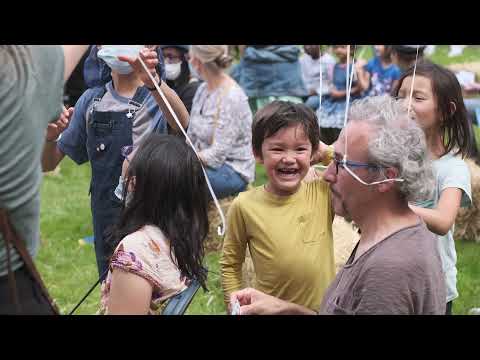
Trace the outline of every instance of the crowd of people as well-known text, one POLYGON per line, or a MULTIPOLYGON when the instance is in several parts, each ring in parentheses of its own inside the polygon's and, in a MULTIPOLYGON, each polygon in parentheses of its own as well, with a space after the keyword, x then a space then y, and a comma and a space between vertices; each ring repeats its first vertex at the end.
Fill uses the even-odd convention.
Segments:
POLYGON ((78 164, 90 163, 92 174, 89 189, 96 258, 101 287, 100 314, 159 314, 167 300, 184 291, 194 279, 205 289, 208 272, 204 266, 204 243, 209 229, 208 206, 212 198, 235 197, 229 209, 220 265, 225 304, 229 314, 452 314, 453 301, 459 296, 453 230, 459 208, 472 205, 469 169, 463 159, 474 155, 473 119, 465 105, 461 85, 453 72, 424 58, 425 45, 373 45, 374 56, 366 62, 355 45, 238 45, 240 59, 235 65, 229 45, 135 45, 39 46, 1 45, 0 50, 0 105, 9 115, 0 120, 2 152, 6 161, 0 168, 0 313, 51 314, 53 309, 48 294, 38 295, 42 281, 33 276, 27 257, 35 257, 39 246, 39 213, 41 172, 54 170, 66 155, 78 164), (334 216, 341 216, 357 225, 361 237, 344 267, 335 275, 332 227, 334 216), (242 270, 248 248, 256 275, 255 288, 245 288, 242 270), (63 99, 63 88, 72 73, 83 75, 83 90, 63 99), (253 188, 256 163, 264 165, 267 184, 253 188), (20 250, 18 242, 26 244, 29 253, 20 250))

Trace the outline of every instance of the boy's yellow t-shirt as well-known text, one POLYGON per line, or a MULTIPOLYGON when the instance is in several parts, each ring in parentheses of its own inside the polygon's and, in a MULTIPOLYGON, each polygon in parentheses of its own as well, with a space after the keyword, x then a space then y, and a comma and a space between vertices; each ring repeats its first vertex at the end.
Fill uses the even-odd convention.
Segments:
POLYGON ((325 181, 319 179, 311 182, 303 182, 295 194, 288 196, 278 196, 268 192, 261 186, 240 194, 232 203, 228 212, 227 231, 223 246, 221 261, 222 279, 225 301, 228 302, 231 293, 242 288, 242 267, 245 257, 246 245, 249 247, 256 274, 255 286, 258 290, 287 301, 301 305, 316 311, 319 309, 324 293, 335 276, 332 228, 333 215, 330 201, 331 197, 330 189, 325 181))

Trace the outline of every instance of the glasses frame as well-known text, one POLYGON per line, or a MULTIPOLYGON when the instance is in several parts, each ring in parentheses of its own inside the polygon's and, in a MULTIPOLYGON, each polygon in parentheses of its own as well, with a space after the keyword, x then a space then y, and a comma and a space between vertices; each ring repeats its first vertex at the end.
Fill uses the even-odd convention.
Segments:
POLYGON ((333 160, 335 164, 336 168, 336 175, 338 175, 338 170, 340 166, 346 170, 353 178, 364 185, 368 186, 380 184, 390 182, 402 182, 405 180, 401 178, 391 178, 373 182, 372 183, 368 183, 364 181, 356 174, 353 171, 350 167, 355 168, 369 168, 379 170, 385 169, 385 167, 380 165, 371 164, 352 161, 346 160, 345 158, 341 160, 334 158, 333 160))

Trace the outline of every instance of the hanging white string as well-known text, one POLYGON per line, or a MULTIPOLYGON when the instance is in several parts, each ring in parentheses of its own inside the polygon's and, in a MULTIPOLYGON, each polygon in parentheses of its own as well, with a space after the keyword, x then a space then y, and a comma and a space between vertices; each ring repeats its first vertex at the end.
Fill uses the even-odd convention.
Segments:
POLYGON ((185 137, 187 142, 191 147, 194 151, 200 162, 207 184, 212 197, 219 213, 222 221, 222 225, 217 228, 218 235, 222 236, 225 234, 226 224, 225 218, 222 210, 219 204, 216 196, 213 190, 204 167, 200 159, 200 157, 192 142, 185 131, 177 116, 163 92, 157 83, 149 70, 143 61, 140 56, 138 58, 143 67, 152 81, 154 85, 175 121, 177 125, 185 137))
POLYGON ((320 49, 319 65, 320 67, 320 80, 319 97, 319 101, 318 114, 322 113, 321 112, 322 97, 323 89, 323 83, 322 78, 323 80, 322 57, 322 50, 321 45, 319 45, 320 49))
MULTIPOLYGON (((347 82, 348 85, 346 91, 346 104, 344 121, 345 137, 345 150, 343 158, 342 164, 345 170, 353 177, 358 181, 364 185, 368 186, 380 184, 388 182, 403 182, 405 179, 397 178, 390 178, 370 183, 367 183, 364 181, 349 168, 347 164, 347 153, 348 133, 346 129, 350 100, 350 96, 353 79, 353 75, 355 71, 355 62, 356 44, 354 47, 354 52, 352 58, 352 70, 350 74, 349 72, 349 62, 347 57, 347 82), (348 79, 348 75, 350 75, 350 79, 348 79)), ((350 50, 350 45, 348 45, 347 50, 347 56, 349 56, 350 50)), ((364 48, 359 56, 363 55, 364 48)))
MULTIPOLYGON (((343 128, 346 128, 347 124, 349 107, 350 101, 350 96, 353 77, 355 70, 354 68, 355 64, 355 54, 356 46, 354 46, 354 52, 352 58, 352 71, 350 71, 349 61, 350 55, 350 45, 347 45, 347 58, 346 81, 346 104, 344 118, 344 123, 343 128)), ((347 159, 347 147, 348 137, 348 133, 345 129, 345 145, 344 160, 345 162, 347 159)))
POLYGON ((417 45, 415 62, 414 67, 412 78, 412 80, 410 92, 408 105, 407 110, 407 115, 411 114, 410 113, 412 96, 413 96, 413 92, 415 77, 416 73, 417 61, 418 61, 419 47, 421 45, 417 45))

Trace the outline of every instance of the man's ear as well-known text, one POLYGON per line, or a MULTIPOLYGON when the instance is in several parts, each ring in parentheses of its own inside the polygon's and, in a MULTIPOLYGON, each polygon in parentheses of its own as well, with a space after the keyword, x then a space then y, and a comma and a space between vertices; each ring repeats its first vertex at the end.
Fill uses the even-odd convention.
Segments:
MULTIPOLYGON (((378 183, 378 188, 379 192, 387 192, 391 190, 394 186, 396 182, 394 181, 388 181, 390 182, 386 182, 379 184, 378 183)), ((386 168, 388 169, 384 170, 384 174, 386 179, 393 179, 398 177, 399 173, 397 169, 395 168, 386 168)))

